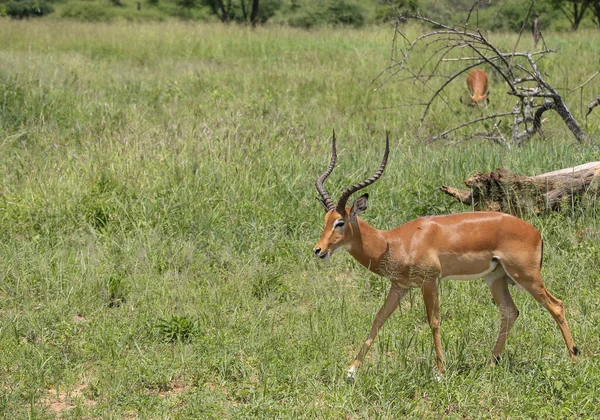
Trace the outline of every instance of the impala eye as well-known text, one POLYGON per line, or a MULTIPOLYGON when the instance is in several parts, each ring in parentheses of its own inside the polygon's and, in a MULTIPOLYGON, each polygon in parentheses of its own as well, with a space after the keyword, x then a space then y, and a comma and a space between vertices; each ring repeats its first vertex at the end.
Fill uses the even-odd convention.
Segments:
POLYGON ((344 220, 340 219, 334 222, 334 226, 332 227, 336 228, 339 227, 343 227, 345 223, 344 220))

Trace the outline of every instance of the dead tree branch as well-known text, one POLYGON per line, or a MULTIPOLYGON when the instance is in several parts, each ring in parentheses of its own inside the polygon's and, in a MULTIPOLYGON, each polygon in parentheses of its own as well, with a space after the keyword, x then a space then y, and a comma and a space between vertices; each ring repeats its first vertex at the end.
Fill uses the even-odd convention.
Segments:
POLYGON ((578 86, 574 88, 569 90, 569 93, 571 93, 577 90, 582 88, 586 85, 592 80, 599 74, 600 74, 600 71, 596 71, 595 73, 584 82, 578 86))
POLYGON ((429 138, 427 142, 433 142, 439 139, 444 138, 449 134, 462 128, 471 125, 478 123, 485 120, 503 117, 509 115, 511 115, 515 112, 510 112, 506 113, 496 114, 484 116, 465 123, 459 125, 443 132, 435 136, 429 138))
MULTIPOLYGON (((413 19, 436 28, 418 36, 412 41, 404 34, 401 26, 397 24, 392 44, 392 51, 397 51, 397 54, 392 53, 389 65, 372 82, 378 90, 393 79, 399 78, 417 83, 427 92, 420 102, 423 109, 419 123, 419 130, 423 129, 425 121, 436 104, 442 104, 455 115, 459 115, 454 108, 459 105, 449 99, 450 86, 472 69, 478 67, 489 67, 504 80, 508 89, 506 93, 516 98, 516 106, 511 110, 497 110, 493 113, 460 124, 439 134, 427 137, 428 141, 441 139, 458 130, 486 120, 505 118, 513 115, 512 144, 521 145, 538 133, 542 134, 542 114, 549 110, 556 111, 577 140, 582 143, 586 138, 585 132, 580 128, 560 94, 546 79, 537 63, 552 51, 546 48, 542 51, 526 52, 517 51, 518 41, 510 53, 503 51, 493 43, 479 30, 473 31, 467 29, 468 20, 463 26, 451 27, 416 13, 403 15, 402 20, 413 19), (534 102, 540 99, 544 100, 541 105, 534 102), (403 40, 404 44, 399 46, 399 40, 403 40)), ((526 23, 533 8, 534 0, 531 0, 526 23)), ((525 27, 524 23, 519 35, 519 41, 525 27)), ((579 87, 585 86, 594 76, 579 87)), ((475 6, 469 11, 469 16, 474 11, 475 6)), ((495 123, 496 131, 501 131, 495 123)))
POLYGON ((588 110, 586 114, 586 118, 596 106, 600 105, 600 97, 599 95, 596 99, 589 104, 588 105, 588 110))
POLYGON ((562 206, 570 204, 575 200, 587 200, 594 206, 600 196, 600 162, 590 162, 582 165, 550 172, 535 176, 521 176, 499 167, 495 172, 485 173, 478 173, 464 181, 469 190, 463 190, 448 186, 441 186, 440 190, 475 210, 500 211, 517 215, 560 210, 562 206))

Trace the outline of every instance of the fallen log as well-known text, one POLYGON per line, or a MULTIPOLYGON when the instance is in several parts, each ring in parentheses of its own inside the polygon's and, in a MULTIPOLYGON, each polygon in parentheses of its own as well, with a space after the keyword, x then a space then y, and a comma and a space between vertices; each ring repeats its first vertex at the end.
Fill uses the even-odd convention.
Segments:
POLYGON ((523 176, 515 174, 503 168, 498 168, 495 172, 479 173, 467 179, 465 183, 469 190, 462 190, 448 186, 439 187, 441 191, 451 196, 462 203, 469 205, 473 210, 484 211, 499 211, 516 215, 549 211, 557 211, 566 205, 588 199, 594 202, 600 197, 600 162, 590 162, 582 165, 550 172, 535 176, 523 176))

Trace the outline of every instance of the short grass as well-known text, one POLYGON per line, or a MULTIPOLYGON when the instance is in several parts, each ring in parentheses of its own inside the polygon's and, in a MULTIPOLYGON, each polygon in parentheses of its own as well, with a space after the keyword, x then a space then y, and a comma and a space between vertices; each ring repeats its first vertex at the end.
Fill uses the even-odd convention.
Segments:
MULTIPOLYGON (((6 418, 440 418, 594 418, 600 415, 600 294, 597 265, 600 254, 597 207, 568 206, 561 214, 530 218, 546 239, 543 272, 548 289, 565 302, 570 327, 583 356, 573 365, 553 319, 526 294, 513 292, 521 314, 507 344, 501 365, 491 370, 487 364, 500 319, 483 282, 445 282, 440 286, 443 340, 448 373, 437 381, 431 336, 419 291, 412 292, 382 330, 354 384, 343 382, 345 370, 365 336, 389 286, 342 253, 325 262, 311 258, 312 247, 320 235, 323 214, 312 183, 328 163, 330 133, 336 128, 340 149, 339 166, 326 185, 334 196, 349 183, 371 174, 381 158, 385 130, 391 133, 393 151, 384 177, 370 188, 370 207, 364 218, 377 227, 388 229, 420 215, 465 211, 436 190, 442 184, 459 186, 468 175, 502 166, 529 175, 598 159, 597 116, 583 120, 585 104, 598 94, 598 80, 567 97, 572 110, 593 137, 589 144, 579 146, 556 116, 548 114, 545 140, 536 138, 520 149, 508 149, 478 140, 425 146, 415 130, 421 111, 415 107, 392 107, 423 93, 411 84, 393 83, 376 92, 369 83, 388 63, 392 33, 389 28, 302 31, 273 27, 254 30, 230 26, 173 23, 125 25, 1 21, 0 52, 0 415, 6 418)), ((600 47, 593 32, 545 37, 558 53, 543 65, 556 86, 574 88, 596 70, 600 47)), ((434 133, 479 110, 461 109, 458 117, 440 105, 424 129, 434 133)), ((491 110, 506 100, 501 83, 495 79, 491 110)), ((514 45, 515 36, 492 35, 499 44, 514 45)), ((462 82, 452 87, 456 101, 464 89, 462 82)))

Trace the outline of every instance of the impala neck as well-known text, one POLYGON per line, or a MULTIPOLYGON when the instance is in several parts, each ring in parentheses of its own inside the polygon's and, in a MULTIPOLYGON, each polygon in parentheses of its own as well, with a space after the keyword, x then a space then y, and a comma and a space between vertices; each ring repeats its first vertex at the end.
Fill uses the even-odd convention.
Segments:
POLYGON ((377 274, 381 274, 379 270, 381 261, 388 250, 388 243, 385 237, 385 232, 377 229, 371 226, 365 221, 358 217, 357 222, 351 224, 352 232, 352 239, 347 250, 360 264, 377 274))

